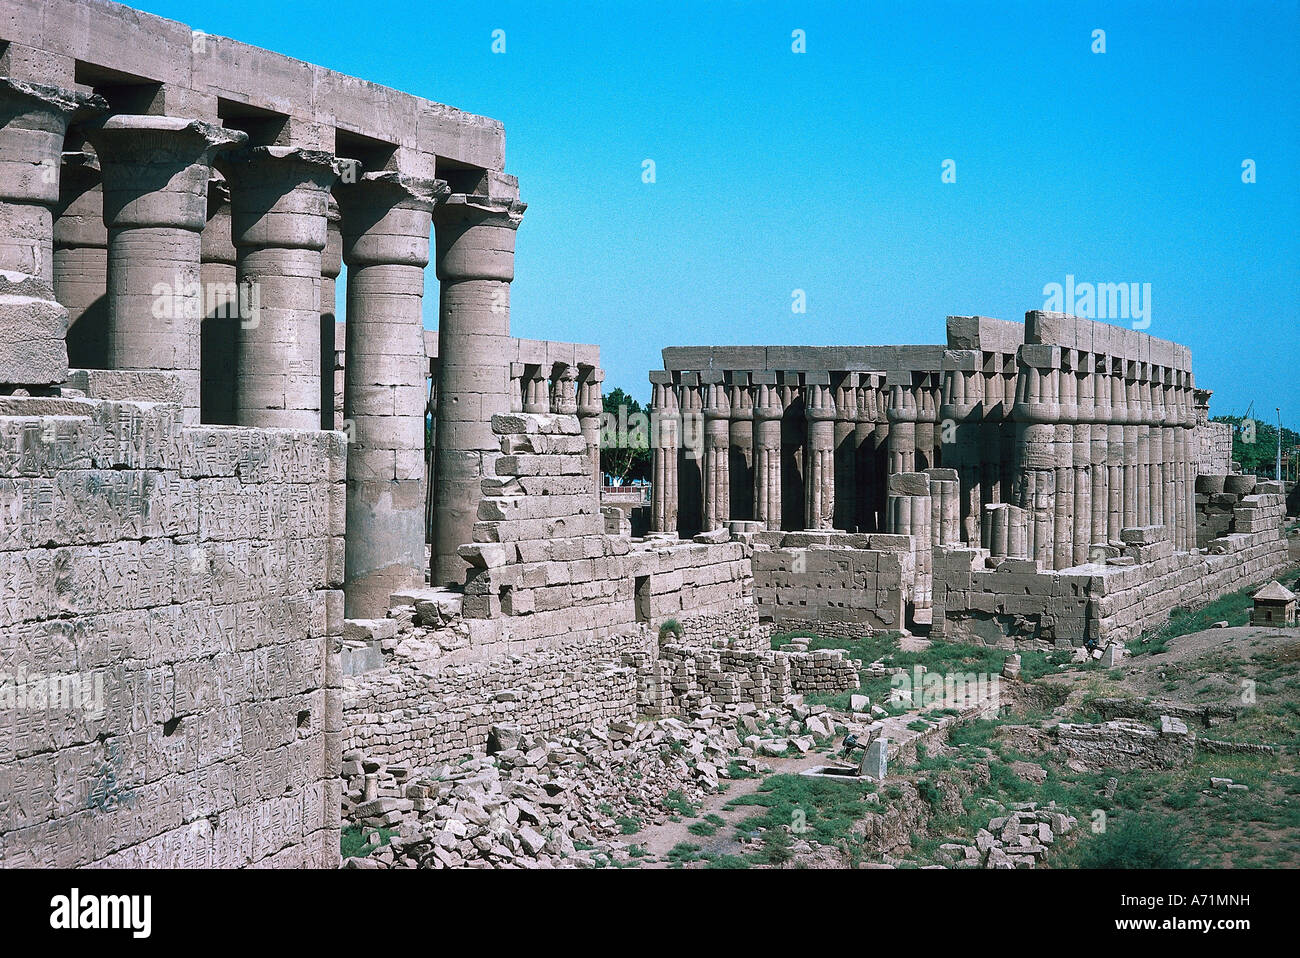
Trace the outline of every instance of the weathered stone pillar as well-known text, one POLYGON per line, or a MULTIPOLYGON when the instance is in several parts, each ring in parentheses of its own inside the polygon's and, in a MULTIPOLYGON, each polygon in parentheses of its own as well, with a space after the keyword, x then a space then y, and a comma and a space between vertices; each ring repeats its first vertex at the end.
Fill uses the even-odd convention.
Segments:
POLYGON ((806 513, 806 478, 808 420, 806 414, 806 392, 800 372, 787 370, 779 373, 779 391, 783 407, 782 430, 782 447, 781 492, 782 514, 781 528, 787 530, 805 529, 806 513))
MULTIPOLYGON (((367 172, 354 183, 339 185, 337 196, 342 213, 343 259, 347 266, 346 353, 344 414, 353 432, 348 446, 345 579, 345 615, 355 618, 383 617, 393 591, 423 584, 425 529, 424 472, 427 357, 423 339, 422 300, 432 212, 446 186, 439 181, 408 176, 392 171, 367 172)), ((438 423, 438 448, 454 441, 454 429, 444 426, 445 418, 438 423)), ((438 408, 441 415, 452 403, 452 395, 440 386, 438 408)), ((441 360, 444 371, 450 357, 444 352, 441 360)))
POLYGON ((730 413, 729 439, 730 447, 729 473, 731 486, 730 515, 732 520, 754 520, 754 399, 750 384, 750 371, 733 371, 728 374, 728 402, 730 413))
POLYGON ((102 365, 107 348, 107 257, 108 235, 103 218, 103 194, 99 160, 91 151, 78 151, 63 154, 58 204, 53 225, 53 287, 58 300, 68 312, 68 365, 74 368, 91 368, 102 365))
POLYGON ((933 534, 931 530, 932 505, 930 495, 929 477, 923 473, 894 473, 889 476, 886 512, 886 531, 892 534, 911 536, 916 565, 914 605, 918 610, 931 607, 932 590, 933 534))
POLYGON ((1163 525, 1165 534, 1177 545, 1176 529, 1166 518, 1165 506, 1166 500, 1165 489, 1166 471, 1172 450, 1166 449, 1167 424, 1166 391, 1165 380, 1167 369, 1158 365, 1152 365, 1150 379, 1150 446, 1151 456, 1150 479, 1150 497, 1151 525, 1163 525))
POLYGON ((809 371, 805 376, 805 411, 808 421, 806 452, 804 461, 805 501, 805 528, 811 530, 827 529, 832 527, 835 499, 835 430, 836 408, 829 381, 829 374, 809 371))
POLYGON ((86 134, 99 156, 103 172, 104 216, 108 231, 108 368, 159 372, 175 382, 182 398, 182 415, 186 422, 199 422, 201 401, 201 325, 206 305, 201 284, 201 234, 207 222, 206 209, 212 159, 218 152, 245 144, 248 134, 188 118, 146 115, 117 115, 88 124, 86 134))
POLYGON ((649 376, 652 386, 651 412, 652 484, 651 531, 663 534, 676 534, 678 519, 678 451, 680 444, 680 418, 676 392, 671 373, 665 370, 651 370, 649 376))
POLYGON ((961 538, 973 546, 980 544, 981 509, 983 500, 980 438, 984 404, 984 378, 980 368, 981 354, 975 350, 946 350, 943 357, 944 385, 943 402, 939 409, 940 437, 947 440, 944 462, 956 472, 960 486, 959 502, 961 538))
POLYGON ((547 378, 550 368, 535 364, 528 364, 523 371, 521 383, 522 412, 534 414, 546 414, 551 411, 549 382, 547 378))
POLYGON ((1181 370, 1176 379, 1175 418, 1178 426, 1174 431, 1174 462, 1176 506, 1175 513, 1175 542, 1181 551, 1190 551, 1196 549, 1195 510, 1195 480, 1196 468, 1192 462, 1193 446, 1193 435, 1196 422, 1193 393, 1194 385, 1192 374, 1189 370, 1181 370))
POLYGON ((869 376, 867 399, 873 408, 874 424, 870 444, 870 454, 874 465, 873 474, 875 486, 871 506, 870 522, 873 532, 885 528, 885 511, 888 492, 890 433, 888 410, 890 394, 886 384, 886 374, 880 373, 869 376))
POLYGON ((703 485, 702 464, 705 442, 703 410, 703 392, 698 372, 681 372, 678 395, 681 419, 678 467, 678 533, 684 537, 691 537, 703 529, 703 485))
POLYGON ((703 483, 703 531, 713 531, 724 527, 729 520, 731 487, 729 471, 730 459, 730 411, 726 388, 721 371, 712 370, 700 373, 702 383, 704 428, 703 483))
MULTIPOLYGON (((1109 375, 1109 359, 1103 355, 1093 355, 1089 377, 1093 399, 1093 411, 1090 429, 1090 460, 1092 464, 1092 485, 1090 527, 1088 546, 1102 546, 1108 541, 1109 479, 1108 452, 1108 432, 1112 414, 1109 375)), ((1090 553, 1089 562, 1094 558, 1090 553)))
POLYGON ((954 469, 940 467, 927 470, 926 474, 929 478, 931 505, 931 539, 934 546, 951 546, 960 544, 962 534, 960 508, 960 481, 957 473, 954 469))
POLYGON ((917 419, 919 412, 917 406, 916 389, 910 381, 910 375, 905 372, 900 374, 905 381, 888 383, 889 393, 888 419, 890 424, 889 439, 889 475, 917 472, 917 419))
MULTIPOLYGON (((68 379, 68 313, 54 297, 54 208, 59 204, 63 144, 67 126, 80 101, 74 91, 5 76, 0 78, 0 274, 0 299, 0 389, 11 387, 47 389, 68 379)), ((0 66, 9 73, 12 51, 5 51, 0 66)), ((66 61, 67 80, 71 80, 71 61, 66 61)))
POLYGON ((916 404, 915 439, 915 471, 922 471, 940 466, 940 449, 937 426, 938 420, 938 409, 941 398, 940 374, 926 373, 920 375, 918 384, 915 390, 916 404))
POLYGON ((1016 425, 1016 484, 1019 505, 1029 513, 1028 544, 1029 556, 1053 568, 1055 560, 1056 488, 1058 463, 1055 426, 1060 417, 1059 398, 1059 372, 1061 363, 1059 347, 1039 344, 1023 344, 1018 351, 1020 374, 1013 414, 1016 425))
POLYGON ((776 382, 776 373, 771 371, 755 371, 753 375, 754 387, 754 518, 768 530, 780 530, 782 519, 782 404, 776 382))
POLYGON ((857 514, 858 504, 857 488, 860 481, 857 472, 856 418, 858 414, 857 392, 858 374, 854 372, 844 372, 832 377, 832 396, 836 412, 834 423, 834 508, 833 527, 848 531, 859 531, 857 514))
POLYGON ((342 269, 342 248, 341 213, 336 201, 331 194, 328 198, 327 211, 326 242, 321 254, 320 312, 321 428, 329 431, 343 427, 336 415, 335 372, 337 311, 337 279, 342 269))
POLYGON ((60 199, 60 179, 64 141, 70 119, 78 107, 78 94, 74 91, 0 76, 0 270, 32 276, 51 286, 54 278, 54 210, 60 199))
POLYGON ((235 354, 241 307, 236 271, 237 254, 232 241, 230 195, 225 178, 214 169, 208 185, 207 220, 200 238, 201 259, 200 274, 204 297, 201 327, 201 422, 228 425, 235 424, 234 402, 235 392, 235 354))
POLYGON ((439 407, 432 581, 437 584, 462 582, 468 567, 456 552, 459 545, 471 541, 484 475, 491 475, 501 445, 491 429, 491 415, 510 412, 509 358, 510 339, 509 291, 514 275, 514 238, 525 208, 510 183, 501 196, 454 194, 438 208, 436 222, 437 274, 441 284, 439 320, 439 407))
POLYGON ((577 384, 577 413, 586 445, 586 453, 589 460, 593 494, 599 497, 602 484, 600 461, 600 440, 601 418, 603 411, 603 370, 589 365, 579 365, 577 384))
POLYGON ((576 416, 578 408, 577 391, 577 369, 571 365, 560 361, 552 365, 550 384, 550 403, 552 411, 558 415, 576 416))
POLYGON ((1006 503, 993 503, 984 507, 982 536, 992 557, 1001 558, 1025 558, 1027 554, 1027 531, 1026 514, 1024 510, 1006 503))
POLYGON ((1060 349, 1061 367, 1054 373, 1057 383, 1058 416, 1054 430, 1054 453, 1056 464, 1056 496, 1054 506, 1053 568, 1061 569, 1073 566, 1075 518, 1074 426, 1077 417, 1076 380, 1074 374, 1074 367, 1077 355, 1072 349, 1060 349))
POLYGON ((1124 378, 1124 361, 1118 357, 1111 357, 1109 364, 1108 384, 1111 392, 1110 416, 1107 437, 1108 504, 1107 542, 1119 542, 1124 523, 1125 482, 1126 478, 1124 460, 1126 454, 1125 427, 1128 416, 1128 404, 1124 378))
POLYGON ((1150 477, 1152 460, 1150 445, 1151 419, 1151 400, 1149 366, 1146 362, 1137 362, 1135 386, 1138 409, 1138 419, 1136 427, 1137 447, 1136 474, 1137 487, 1136 496, 1136 521, 1139 526, 1152 525, 1151 504, 1151 486, 1150 477))
POLYGON ((1074 399, 1072 435, 1073 443, 1071 451, 1073 496, 1070 535, 1072 551, 1070 565, 1077 566, 1088 562, 1092 522, 1092 423, 1096 412, 1091 372, 1092 356, 1086 352, 1078 352, 1074 354, 1075 361, 1070 376, 1074 399))
MULTIPOLYGON (((854 376, 855 384, 853 391, 851 412, 853 418, 854 482, 851 498, 854 504, 854 521, 857 529, 864 532, 875 531, 875 508, 876 486, 878 482, 877 469, 872 441, 875 429, 876 402, 871 383, 875 374, 861 373, 854 376)), ((837 492, 837 505, 842 500, 837 492)))
MULTIPOLYGON (((237 340, 234 407, 236 424, 311 430, 321 428, 321 299, 322 253, 326 245, 329 190, 337 174, 333 157, 325 152, 294 147, 260 146, 238 153, 229 160, 227 181, 231 192, 232 239, 237 251, 237 277, 242 289, 252 291, 259 311, 240 324, 237 340)), ((364 416, 365 399, 357 395, 358 411, 364 416)), ((379 403, 391 407, 391 396, 384 396, 379 403)))

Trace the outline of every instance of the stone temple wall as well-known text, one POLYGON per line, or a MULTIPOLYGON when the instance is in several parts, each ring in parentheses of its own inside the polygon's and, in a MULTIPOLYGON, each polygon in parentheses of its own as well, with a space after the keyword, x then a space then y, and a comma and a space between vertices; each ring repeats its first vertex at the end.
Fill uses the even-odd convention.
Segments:
POLYGON ((912 599, 916 569, 911 536, 830 532, 757 533, 753 558, 755 604, 761 618, 770 619, 775 629, 809 631, 824 637, 858 638, 866 631, 904 628, 907 606, 912 599))
POLYGON ((57 398, 0 398, 0 812, 0 861, 7 866, 329 866, 339 856, 341 681, 335 644, 342 624, 343 488, 346 453, 339 433, 181 425, 181 406, 57 398), (50 676, 60 677, 67 699, 53 696, 50 676))

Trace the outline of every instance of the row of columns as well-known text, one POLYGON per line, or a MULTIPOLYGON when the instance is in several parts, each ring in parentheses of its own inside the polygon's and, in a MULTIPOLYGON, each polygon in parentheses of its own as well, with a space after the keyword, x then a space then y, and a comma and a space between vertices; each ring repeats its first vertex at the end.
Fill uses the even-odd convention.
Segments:
MULTIPOLYGON (((334 428, 332 362, 336 279, 347 263, 347 340, 343 414, 348 421, 346 612, 352 616, 383 615, 391 591, 423 582, 426 375, 421 304, 432 229, 437 225, 440 337, 435 565, 446 582, 464 577, 455 547, 470 540, 485 466, 497 452, 489 417, 511 409, 507 350, 514 236, 524 208, 508 178, 497 176, 489 196, 450 193, 446 182, 389 169, 370 171, 325 151, 294 146, 250 146, 248 134, 200 118, 109 114, 102 98, 0 77, 0 268, 44 281, 68 312, 72 357, 78 365, 159 375, 180 393, 183 421, 304 429, 334 428), (64 154, 70 123, 76 120, 73 149, 64 154)), ((67 378, 67 347, 60 336, 61 374, 0 369, 5 387, 54 386, 67 378)))
MULTIPOLYGON (((755 371, 652 372, 652 531, 683 534, 720 529, 730 520, 755 520, 767 529, 839 529, 875 531, 883 529, 892 424, 890 393, 883 372, 789 372, 755 371)), ((934 449, 926 454, 937 461, 934 449)))
POLYGON ((1020 368, 1013 416, 1016 422, 1015 476, 1016 504, 1027 511, 1027 554, 1058 570, 1090 561, 1091 546, 1117 541, 1123 528, 1162 525, 1178 550, 1195 549, 1195 405, 1191 371, 1042 344, 1026 344, 1020 348, 1020 368))
POLYGON ((902 520, 886 512, 886 486, 892 477, 952 469, 953 525, 942 541, 976 546, 1018 549, 1023 521, 1025 554, 1059 570, 1090 561, 1092 546, 1116 541, 1125 527, 1163 525, 1179 550, 1195 548, 1194 484, 1196 411, 1190 371, 1051 345, 1025 344, 1016 353, 948 350, 938 371, 828 373, 761 371, 652 372, 653 478, 652 530, 685 534, 719 528, 731 519, 754 519, 768 529, 897 530, 902 520), (1002 504, 1020 511, 985 514, 1002 504))
POLYGON ((545 414, 554 412, 577 416, 585 441, 593 492, 599 495, 602 479, 600 464, 600 435, 603 410, 603 369, 589 364, 574 364, 557 361, 550 363, 513 363, 511 367, 511 389, 512 411, 545 414))

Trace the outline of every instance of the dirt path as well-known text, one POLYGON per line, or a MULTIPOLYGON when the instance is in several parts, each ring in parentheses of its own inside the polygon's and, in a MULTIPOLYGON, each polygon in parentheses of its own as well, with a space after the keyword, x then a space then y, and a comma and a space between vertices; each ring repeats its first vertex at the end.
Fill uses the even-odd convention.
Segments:
POLYGON ((681 842, 699 846, 701 853, 716 856, 741 853, 743 847, 736 833, 736 824, 755 812, 752 807, 745 806, 728 810, 725 805, 738 797, 754 793, 768 775, 787 773, 796 774, 810 767, 827 763, 827 757, 814 750, 797 758, 766 758, 762 760, 772 767, 770 772, 748 779, 731 780, 726 791, 708 795, 694 818, 648 826, 627 840, 646 850, 649 854, 641 866, 647 868, 669 868, 668 852, 681 842), (714 834, 706 836, 692 833, 689 826, 712 813, 725 820, 726 824, 718 826, 714 834))

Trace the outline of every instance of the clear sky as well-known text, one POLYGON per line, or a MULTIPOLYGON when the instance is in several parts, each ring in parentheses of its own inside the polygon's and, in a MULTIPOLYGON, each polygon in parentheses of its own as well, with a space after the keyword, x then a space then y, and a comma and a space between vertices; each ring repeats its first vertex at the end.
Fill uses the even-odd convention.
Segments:
MULTIPOLYGON (((529 208, 519 234, 511 315, 515 336, 599 343, 607 382, 647 399, 647 369, 660 367, 662 346, 696 344, 847 344, 943 342, 945 315, 978 313, 1012 320, 1043 306, 1048 283, 1150 283, 1150 333, 1192 347, 1198 384, 1215 390, 1212 413, 1242 413, 1253 399, 1258 418, 1300 420, 1297 282, 1300 277, 1300 10, 1299 2, 963 3, 862 1, 780 3, 742 0, 567 2, 137 0, 136 7, 505 122, 508 171, 518 176, 529 208), (505 30, 505 53, 492 52, 492 31, 505 30), (805 291, 807 312, 791 311, 795 289, 805 291), (1105 30, 1105 53, 1093 53, 1093 30, 1105 30), (1256 183, 1243 183, 1243 161, 1254 160, 1256 183), (792 51, 794 30, 805 31, 806 53, 792 51), (942 182, 944 161, 955 162, 956 183, 942 182), (642 182, 646 159, 655 163, 655 183, 642 182)), ((425 325, 437 326, 436 281, 430 272, 425 325)))

